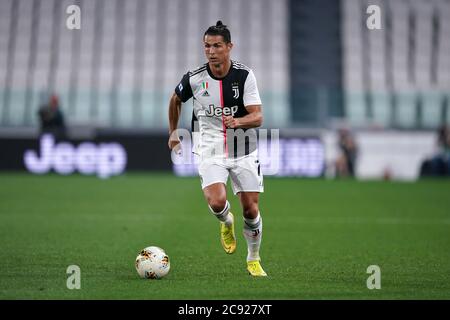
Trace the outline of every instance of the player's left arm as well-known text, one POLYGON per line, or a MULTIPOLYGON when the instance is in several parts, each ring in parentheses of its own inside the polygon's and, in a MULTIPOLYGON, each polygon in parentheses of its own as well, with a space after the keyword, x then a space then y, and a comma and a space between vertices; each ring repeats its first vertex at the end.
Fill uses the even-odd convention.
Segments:
POLYGON ((260 127, 263 121, 263 117, 261 109, 261 105, 250 105, 246 107, 246 111, 247 109, 248 114, 244 116, 239 118, 235 118, 232 116, 224 116, 224 122, 227 128, 253 128, 260 127))

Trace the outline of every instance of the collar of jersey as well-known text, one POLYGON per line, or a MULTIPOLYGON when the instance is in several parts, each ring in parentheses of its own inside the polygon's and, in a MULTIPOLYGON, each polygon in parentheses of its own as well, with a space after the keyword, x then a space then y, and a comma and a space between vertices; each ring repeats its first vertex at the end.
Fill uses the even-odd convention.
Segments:
POLYGON ((231 72, 233 68, 233 61, 231 61, 231 65, 229 70, 227 74, 223 77, 219 78, 215 76, 214 75, 211 70, 209 64, 210 63, 206 63, 206 65, 207 71, 210 77, 215 80, 222 80, 226 78, 231 72))

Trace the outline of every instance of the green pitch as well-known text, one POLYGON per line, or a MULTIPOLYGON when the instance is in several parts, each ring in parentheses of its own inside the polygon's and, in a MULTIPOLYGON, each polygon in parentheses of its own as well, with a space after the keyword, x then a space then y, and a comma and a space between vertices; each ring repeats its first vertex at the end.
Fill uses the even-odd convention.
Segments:
MULTIPOLYGON (((131 174, 105 180, 89 177, 34 176, 25 174, 0 174, 0 299, 450 299, 450 181, 423 181, 416 183, 335 181, 296 179, 266 179, 260 206, 264 223, 262 263, 270 277, 254 279, 247 275, 245 267, 246 245, 242 233, 242 218, 237 219, 238 248, 235 254, 227 255, 222 250, 219 239, 219 223, 210 214, 203 198, 198 178, 177 178, 170 175, 131 174), (165 279, 152 281, 139 279, 134 267, 134 260, 140 249, 150 245, 163 247, 171 258, 171 271, 165 279), (81 270, 81 289, 69 290, 66 285, 68 265, 78 265, 81 270), (378 265, 381 270, 381 290, 368 290, 366 282, 369 275, 366 271, 369 265, 378 265)), ((241 214, 236 197, 230 196, 233 211, 238 218, 241 214)))

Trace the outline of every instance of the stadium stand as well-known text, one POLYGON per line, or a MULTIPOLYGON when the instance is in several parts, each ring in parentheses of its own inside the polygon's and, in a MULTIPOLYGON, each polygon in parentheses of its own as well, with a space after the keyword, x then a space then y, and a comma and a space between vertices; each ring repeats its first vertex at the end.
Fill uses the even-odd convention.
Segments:
MULTIPOLYGON (((287 43, 288 38, 286 20, 288 1, 251 0, 246 1, 193 0, 188 2, 181 0, 137 0, 123 1, 119 0, 77 1, 61 0, 0 0, 0 29, 2 36, 0 40, 0 122, 3 127, 13 126, 37 126, 36 109, 53 91, 59 95, 69 123, 73 125, 86 125, 104 127, 123 127, 164 128, 166 124, 166 110, 169 96, 182 74, 204 62, 201 41, 204 30, 219 18, 230 26, 235 44, 233 58, 251 66, 258 78, 268 119, 267 124, 284 126, 289 120, 289 107, 287 93, 289 86, 287 43), (66 8, 73 3, 81 7, 81 30, 66 29, 66 8)), ((184 120, 188 123, 190 119, 190 112, 186 107, 184 120)))
MULTIPOLYGON (((435 129, 444 122, 450 123, 450 43, 447 38, 450 33, 450 0, 421 1, 413 0, 342 0, 321 8, 321 1, 219 0, 131 0, 127 1, 115 0, 0 0, 0 123, 2 127, 34 127, 38 126, 37 107, 53 93, 58 94, 69 126, 164 129, 166 125, 166 111, 168 98, 179 78, 189 69, 204 63, 201 40, 202 32, 219 18, 229 25, 235 45, 232 57, 250 66, 255 72, 264 104, 265 126, 287 128, 306 124, 318 127, 330 127, 334 120, 339 119, 356 128, 372 127, 410 129, 435 129), (366 25, 367 14, 365 10, 369 4, 380 5, 382 24, 381 30, 369 30, 366 25), (70 30, 66 27, 67 7, 74 4, 81 7, 81 30, 70 30)), ((188 126, 191 110, 184 107, 182 121, 188 126)))

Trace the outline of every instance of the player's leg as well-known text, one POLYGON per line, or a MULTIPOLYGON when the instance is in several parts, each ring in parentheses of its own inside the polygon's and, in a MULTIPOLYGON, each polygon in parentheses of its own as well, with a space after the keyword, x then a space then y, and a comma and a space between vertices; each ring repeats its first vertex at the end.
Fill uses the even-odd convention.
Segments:
POLYGON ((209 207, 211 211, 220 221, 220 237, 222 246, 226 253, 232 254, 236 249, 236 240, 234 228, 234 219, 233 215, 230 211, 230 204, 226 198, 226 189, 225 184, 221 183, 215 183, 208 186, 203 189, 204 195, 209 207))
POLYGON ((259 253, 262 239, 262 220, 259 208, 259 193, 263 191, 263 180, 258 160, 256 155, 251 155, 236 161, 235 167, 230 170, 230 174, 232 181, 233 192, 238 195, 240 200, 243 211, 244 223, 244 228, 243 233, 247 243, 248 248, 247 263, 247 269, 252 276, 267 276, 260 264, 260 257, 259 253))
POLYGON ((220 222, 220 235, 222 246, 227 253, 233 253, 236 248, 236 240, 234 230, 234 218, 230 210, 230 204, 227 200, 226 189, 226 184, 228 177, 228 170, 223 166, 212 161, 204 161, 199 166, 199 174, 201 179, 203 192, 211 212, 217 217, 220 222))
POLYGON ((248 249, 247 260, 247 268, 251 275, 258 276, 265 276, 267 275, 262 268, 260 264, 260 253, 259 255, 262 237, 263 223, 259 209, 258 201, 259 201, 259 192, 239 192, 238 194, 243 209, 244 223, 244 228, 243 233, 246 240, 248 249))
POLYGON ((208 204, 210 210, 220 221, 225 223, 229 225, 231 223, 229 215, 229 209, 230 205, 226 197, 226 188, 224 183, 214 183, 214 184, 207 186, 203 189, 204 196, 208 204))

